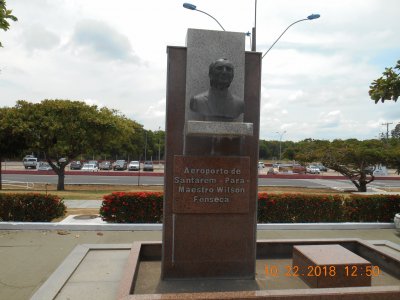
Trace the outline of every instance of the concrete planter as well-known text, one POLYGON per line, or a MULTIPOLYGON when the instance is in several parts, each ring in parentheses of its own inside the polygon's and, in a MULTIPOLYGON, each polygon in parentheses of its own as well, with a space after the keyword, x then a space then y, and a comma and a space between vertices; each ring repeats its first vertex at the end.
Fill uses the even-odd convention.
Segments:
POLYGON ((395 215, 394 221, 396 229, 400 232, 400 213, 399 213, 395 215))

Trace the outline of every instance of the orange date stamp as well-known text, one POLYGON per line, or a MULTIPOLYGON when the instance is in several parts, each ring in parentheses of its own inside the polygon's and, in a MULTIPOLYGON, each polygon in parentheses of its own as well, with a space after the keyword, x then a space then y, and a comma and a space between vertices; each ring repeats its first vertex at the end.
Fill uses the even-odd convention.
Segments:
POLYGON ((268 265, 268 263, 265 267, 265 272, 266 276, 279 277, 277 276, 296 277, 335 277, 339 276, 350 277, 356 277, 360 276, 369 277, 374 277, 382 275, 382 272, 379 266, 375 266, 369 265, 365 266, 355 265, 342 266, 339 268, 334 265, 323 266, 313 265, 306 266, 286 265, 268 265))

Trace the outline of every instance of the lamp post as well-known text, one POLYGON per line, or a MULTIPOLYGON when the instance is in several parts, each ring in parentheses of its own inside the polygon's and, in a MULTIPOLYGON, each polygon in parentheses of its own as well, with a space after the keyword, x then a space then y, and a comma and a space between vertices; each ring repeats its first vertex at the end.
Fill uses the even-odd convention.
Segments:
POLYGON ((147 134, 148 136, 147 131, 145 131, 145 143, 144 156, 144 160, 147 161, 147 134))
POLYGON ((255 0, 255 12, 254 23, 254 27, 252 29, 252 38, 251 51, 256 51, 256 25, 257 9, 257 0, 255 0))
POLYGON ((298 20, 289 25, 275 41, 270 47, 263 55, 262 58, 266 57, 265 56, 273 47, 279 40, 289 28, 295 24, 303 21, 312 20, 319 18, 321 16, 318 14, 312 14, 307 17, 308 18, 298 20))
POLYGON ((159 125, 158 132, 158 136, 159 134, 158 139, 158 161, 159 167, 161 166, 160 159, 160 155, 161 143, 160 145, 161 141, 160 136, 161 127, 159 125))
POLYGON ((283 135, 287 132, 285 131, 281 132, 283 133, 277 132, 276 133, 280 136, 279 151, 279 160, 281 160, 281 149, 282 139, 283 135))
POLYGON ((216 21, 220 27, 221 27, 223 31, 225 31, 224 27, 218 22, 218 20, 211 15, 203 11, 196 8, 196 5, 194 5, 190 3, 183 3, 183 7, 187 9, 193 10, 203 13, 207 15, 216 21))

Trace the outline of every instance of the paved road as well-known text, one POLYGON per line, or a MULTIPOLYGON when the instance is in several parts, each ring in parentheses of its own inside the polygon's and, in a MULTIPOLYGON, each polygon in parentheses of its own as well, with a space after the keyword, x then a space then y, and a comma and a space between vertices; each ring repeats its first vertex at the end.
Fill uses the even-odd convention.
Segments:
MULTIPOLYGON (((98 176, 76 175, 67 175, 65 179, 65 184, 107 184, 134 185, 138 184, 145 185, 162 185, 164 178, 156 176, 146 176, 142 174, 141 176, 98 176)), ((322 188, 326 187, 331 188, 354 188, 354 185, 348 180, 316 179, 299 179, 277 178, 259 178, 259 186, 292 186, 301 187, 322 188)), ((57 184, 57 175, 42 175, 20 174, 3 174, 3 180, 7 180, 25 182, 42 183, 57 184)), ((400 180, 377 180, 370 184, 369 187, 380 188, 400 187, 400 180)))

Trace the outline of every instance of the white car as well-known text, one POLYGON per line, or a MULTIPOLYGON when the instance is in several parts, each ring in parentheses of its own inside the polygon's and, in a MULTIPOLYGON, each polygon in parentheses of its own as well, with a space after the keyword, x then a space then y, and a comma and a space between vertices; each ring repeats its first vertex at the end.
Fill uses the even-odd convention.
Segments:
POLYGON ((98 171, 98 167, 94 164, 84 164, 82 168, 81 167, 81 171, 91 172, 95 172, 98 171))
POLYGON ((265 168, 265 164, 264 163, 260 161, 259 163, 258 161, 258 169, 262 169, 265 168))
POLYGON ((49 164, 48 162, 39 162, 38 171, 51 171, 52 169, 52 168, 49 164))
POLYGON ((139 161, 131 161, 128 166, 128 170, 131 171, 139 171, 140 169, 140 165, 139 161))
POLYGON ((306 169, 306 173, 315 174, 320 174, 320 169, 317 167, 313 165, 309 165, 311 166, 307 166, 306 169))

